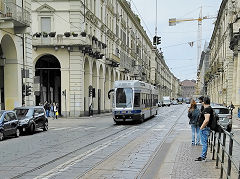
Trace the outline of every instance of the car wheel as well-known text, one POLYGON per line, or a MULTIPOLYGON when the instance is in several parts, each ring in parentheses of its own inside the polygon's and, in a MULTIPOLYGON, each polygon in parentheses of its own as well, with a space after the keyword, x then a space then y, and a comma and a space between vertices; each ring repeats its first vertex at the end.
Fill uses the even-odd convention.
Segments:
POLYGON ((4 138, 4 136, 3 132, 0 132, 0 140, 1 142, 4 138))
POLYGON ((43 131, 47 131, 48 129, 48 122, 45 122, 44 125, 43 131))
POLYGON ((20 135, 20 131, 18 127, 16 130, 15 137, 19 137, 20 135))
POLYGON ((31 124, 29 128, 29 132, 30 134, 34 134, 35 130, 35 128, 34 124, 31 124))

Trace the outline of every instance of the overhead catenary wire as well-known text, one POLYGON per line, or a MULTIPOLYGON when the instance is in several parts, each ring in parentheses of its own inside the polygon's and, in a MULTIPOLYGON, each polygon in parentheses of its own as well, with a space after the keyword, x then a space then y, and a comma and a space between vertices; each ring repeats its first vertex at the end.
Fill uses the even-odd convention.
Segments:
POLYGON ((132 3, 136 10, 140 18, 145 26, 145 27, 150 35, 153 36, 151 32, 145 22, 143 18, 139 12, 134 2, 132 1, 134 0, 130 0, 130 3, 132 3))

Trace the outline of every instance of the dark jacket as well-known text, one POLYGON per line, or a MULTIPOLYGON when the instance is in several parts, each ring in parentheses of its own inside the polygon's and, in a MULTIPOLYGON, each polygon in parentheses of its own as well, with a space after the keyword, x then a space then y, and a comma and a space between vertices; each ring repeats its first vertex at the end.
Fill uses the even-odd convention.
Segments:
POLYGON ((188 114, 189 120, 190 118, 189 124, 199 125, 198 121, 200 114, 200 110, 197 108, 196 107, 193 111, 189 111, 188 114))

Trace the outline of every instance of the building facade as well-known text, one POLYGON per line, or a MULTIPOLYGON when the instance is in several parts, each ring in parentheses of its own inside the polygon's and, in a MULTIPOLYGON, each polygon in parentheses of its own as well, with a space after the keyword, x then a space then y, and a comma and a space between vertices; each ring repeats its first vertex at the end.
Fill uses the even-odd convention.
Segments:
POLYGON ((202 52, 199 65, 198 67, 197 82, 197 87, 198 91, 196 93, 197 95, 201 95, 206 96, 207 94, 207 83, 208 79, 206 78, 205 77, 206 72, 209 70, 209 49, 207 48, 203 51, 202 52))
POLYGON ((185 98, 193 98, 193 94, 194 96, 195 94, 196 81, 194 80, 185 80, 181 82, 181 89, 182 97, 185 98))
POLYGON ((15 107, 22 106, 25 102, 25 104, 32 105, 31 100, 29 96, 24 97, 22 94, 22 90, 25 84, 32 83, 31 78, 32 73, 31 68, 32 56, 31 21, 31 0, 0 0, 0 44, 1 42, 0 51, 0 109, 11 110, 15 107))
POLYGON ((210 51, 209 62, 209 70, 206 72, 205 77, 207 84, 207 93, 211 98, 212 102, 219 103, 227 105, 231 105, 231 102, 235 105, 239 106, 240 103, 239 88, 240 81, 238 81, 237 70, 238 64, 238 60, 233 59, 233 53, 229 47, 230 42, 234 35, 239 31, 240 23, 238 16, 240 8, 240 3, 237 1, 223 0, 220 7, 215 26, 211 39, 209 46, 210 51))
POLYGON ((94 113, 111 112, 111 101, 108 97, 108 92, 113 86, 114 81, 119 80, 140 80, 157 85, 161 83, 163 90, 168 94, 170 90, 175 96, 177 87, 176 77, 170 72, 163 59, 159 60, 159 65, 156 69, 156 60, 157 52, 153 51, 152 43, 142 26, 139 18, 131 9, 131 4, 124 0, 98 0, 80 1, 74 0, 38 1, 32 0, 32 23, 33 45, 33 59, 32 63, 33 71, 33 88, 34 94, 32 98, 33 103, 37 105, 46 101, 59 103, 61 115, 76 116, 88 115, 90 107, 93 109, 94 113))

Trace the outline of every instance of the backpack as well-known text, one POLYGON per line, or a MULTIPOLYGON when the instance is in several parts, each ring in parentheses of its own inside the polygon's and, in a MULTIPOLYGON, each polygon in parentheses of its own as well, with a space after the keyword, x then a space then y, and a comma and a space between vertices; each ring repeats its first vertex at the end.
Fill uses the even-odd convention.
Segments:
POLYGON ((210 118, 210 125, 209 126, 211 130, 217 132, 221 132, 221 128, 219 124, 218 125, 219 118, 218 114, 216 114, 213 110, 213 116, 211 120, 210 118))

